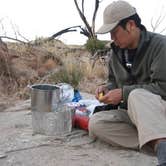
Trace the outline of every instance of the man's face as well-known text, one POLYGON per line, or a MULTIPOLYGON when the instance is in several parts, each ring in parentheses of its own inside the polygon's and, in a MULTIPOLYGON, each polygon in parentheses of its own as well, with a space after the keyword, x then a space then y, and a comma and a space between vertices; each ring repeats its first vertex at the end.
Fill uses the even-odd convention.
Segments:
POLYGON ((116 46, 119 46, 121 48, 129 48, 129 47, 131 43, 131 36, 128 30, 126 29, 125 29, 119 25, 116 27, 110 32, 111 38, 114 42, 116 46))

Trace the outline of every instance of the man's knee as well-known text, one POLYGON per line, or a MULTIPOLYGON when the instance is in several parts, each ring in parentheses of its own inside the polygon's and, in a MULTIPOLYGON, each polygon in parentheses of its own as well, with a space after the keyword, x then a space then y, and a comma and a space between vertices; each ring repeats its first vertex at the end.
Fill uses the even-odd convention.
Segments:
POLYGON ((131 91, 128 98, 129 100, 134 98, 138 96, 143 92, 146 90, 143 89, 135 89, 131 91))
POLYGON ((135 89, 131 91, 128 97, 128 101, 130 102, 131 101, 136 100, 139 101, 137 100, 142 99, 142 97, 148 94, 149 95, 154 95, 152 93, 147 90, 140 88, 136 89, 135 89))
POLYGON ((129 117, 128 117, 127 113, 123 111, 111 110, 112 111, 108 111, 100 112, 95 114, 90 118, 89 125, 89 129, 90 133, 94 133, 96 135, 101 132, 101 130, 105 129, 104 130, 108 127, 108 122, 109 124, 109 130, 111 130, 111 126, 112 126, 111 124, 115 125, 117 123, 125 122, 130 123, 129 117))
POLYGON ((147 90, 142 88, 137 88, 139 89, 135 89, 131 91, 128 97, 128 102, 136 101, 139 102, 140 101, 144 101, 144 99, 148 100, 149 99, 150 100, 155 99, 159 100, 157 99, 161 99, 162 98, 158 95, 154 94, 151 92, 147 90))
POLYGON ((99 113, 95 114, 90 118, 89 122, 89 126, 88 126, 90 134, 91 133, 96 133, 97 132, 99 128, 98 125, 100 125, 100 119, 98 115, 97 114, 99 113))
POLYGON ((101 131, 102 130, 106 127, 105 126, 106 121, 113 119, 114 117, 111 112, 103 111, 104 112, 99 112, 95 114, 90 118, 89 123, 89 127, 88 125, 90 135, 92 135, 96 136, 100 135, 101 131))

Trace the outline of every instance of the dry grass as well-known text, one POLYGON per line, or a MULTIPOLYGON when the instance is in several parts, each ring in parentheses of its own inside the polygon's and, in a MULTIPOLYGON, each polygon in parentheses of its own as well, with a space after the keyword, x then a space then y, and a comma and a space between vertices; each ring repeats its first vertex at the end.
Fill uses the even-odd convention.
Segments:
POLYGON ((64 61, 63 64, 62 68, 57 72, 51 75, 50 80, 56 82, 54 83, 59 83, 63 82, 71 84, 73 87, 77 89, 79 85, 79 83, 83 77, 83 72, 81 66, 77 63, 74 62, 70 60, 68 61, 64 61))
POLYGON ((16 88, 18 84, 17 83, 16 78, 12 69, 11 64, 11 57, 8 50, 7 45, 1 41, 0 48, 0 72, 1 70, 0 77, 0 86, 4 88, 1 89, 2 92, 9 94, 7 93, 13 92, 15 88, 16 88))
POLYGON ((66 57, 61 59, 63 62, 62 69, 58 72, 51 75, 50 80, 52 82, 58 83, 61 82, 65 82, 70 84, 75 88, 80 89, 83 91, 90 92, 90 93, 95 91, 96 86, 103 83, 106 80, 107 74, 106 66, 105 66, 98 61, 97 62, 94 68, 92 68, 92 61, 90 61, 90 58, 81 57, 81 55, 78 59, 78 55, 73 56, 69 55, 71 56, 66 56, 66 57))
MULTIPOLYGON (((28 97, 26 89, 27 84, 40 83, 56 83, 63 82, 70 83, 73 87, 85 92, 94 93, 97 86, 101 84, 105 81, 107 77, 107 73, 106 66, 99 61, 96 62, 94 68, 92 68, 93 61, 90 60, 90 55, 82 46, 78 47, 71 47, 67 46, 60 42, 54 41, 55 42, 48 43, 48 42, 40 44, 36 47, 28 47, 25 45, 21 45, 13 43, 8 45, 15 58, 12 61, 13 64, 18 71, 13 73, 10 62, 11 61, 1 57, 0 61, 0 65, 1 73, 4 72, 3 75, 4 83, 8 82, 9 78, 12 81, 15 76, 14 74, 17 74, 16 81, 10 84, 15 89, 14 93, 24 97, 26 93, 26 98, 28 97), (19 63, 26 64, 20 67, 19 63), (23 75, 18 75, 22 73, 26 73, 23 75)), ((9 86, 7 91, 11 91, 9 86)), ((1 80, 0 84, 2 84, 1 80)), ((2 79, 2 73, 1 76, 2 79)))
POLYGON ((105 65, 100 63, 101 62, 96 63, 96 64, 93 69, 92 64, 92 63, 93 62, 89 61, 81 65, 84 67, 82 67, 84 70, 84 75, 89 79, 97 78, 102 79, 106 79, 107 71, 106 67, 105 65))

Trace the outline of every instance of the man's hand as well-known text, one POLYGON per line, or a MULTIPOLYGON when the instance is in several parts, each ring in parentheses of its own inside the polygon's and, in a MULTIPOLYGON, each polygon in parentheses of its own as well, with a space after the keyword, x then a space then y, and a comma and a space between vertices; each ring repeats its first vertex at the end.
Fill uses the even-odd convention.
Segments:
POLYGON ((108 89, 105 85, 101 85, 103 86, 100 86, 96 89, 95 94, 96 99, 100 100, 101 96, 100 98, 101 93, 103 97, 104 94, 106 94, 110 91, 108 89))
POLYGON ((120 103, 122 99, 122 89, 114 89, 112 90, 111 90, 99 99, 99 101, 104 103, 107 104, 111 104, 116 105, 120 103))

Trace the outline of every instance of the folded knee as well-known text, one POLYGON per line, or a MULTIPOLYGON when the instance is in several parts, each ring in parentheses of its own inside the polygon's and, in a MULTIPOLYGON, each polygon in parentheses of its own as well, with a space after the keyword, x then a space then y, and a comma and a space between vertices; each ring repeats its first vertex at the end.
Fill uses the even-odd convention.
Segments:
POLYGON ((89 132, 93 132, 94 133, 97 129, 98 128, 97 125, 99 122, 99 120, 96 115, 98 114, 96 114, 92 116, 89 121, 89 127, 88 125, 89 131, 89 132))
POLYGON ((151 92, 145 89, 139 88, 137 89, 135 89, 131 91, 128 97, 128 102, 135 101, 139 102, 140 101, 144 101, 145 99, 148 100, 149 99, 150 100, 155 99, 159 100, 157 99, 161 99, 162 98, 158 95, 154 94, 151 92))
POLYGON ((131 91, 129 95, 129 99, 132 98, 136 97, 137 96, 142 93, 143 90, 144 92, 144 89, 135 89, 131 91))
POLYGON ((89 131, 95 134, 96 135, 102 131, 100 130, 105 130, 108 126, 110 130, 111 128, 111 124, 114 124, 124 122, 129 122, 129 117, 128 119, 127 113, 120 111, 114 110, 116 111, 112 110, 110 111, 100 112, 95 114, 90 118, 89 125, 89 131), (109 127, 108 125, 109 123, 109 127))
POLYGON ((132 101, 136 99, 138 101, 140 98, 143 99, 141 98, 147 94, 151 94, 152 93, 144 89, 138 88, 139 89, 135 89, 131 91, 128 97, 128 101, 132 101))

